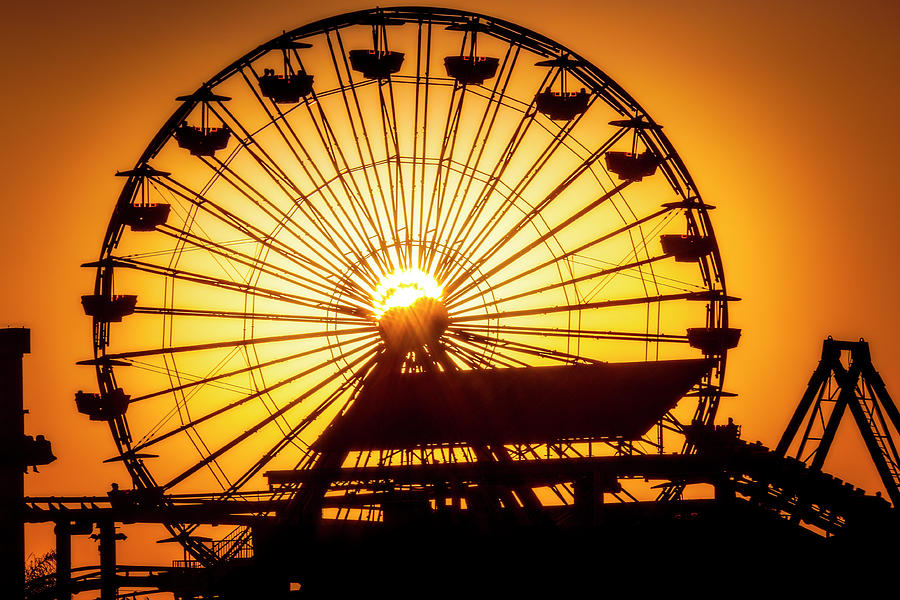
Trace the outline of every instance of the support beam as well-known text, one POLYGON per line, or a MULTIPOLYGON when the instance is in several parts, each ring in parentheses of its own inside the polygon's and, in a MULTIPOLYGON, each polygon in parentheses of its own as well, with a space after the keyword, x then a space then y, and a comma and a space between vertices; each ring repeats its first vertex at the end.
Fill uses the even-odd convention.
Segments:
POLYGON ((57 600, 71 600, 72 596, 71 581, 71 561, 72 557, 71 542, 72 529, 69 521, 61 521, 56 524, 54 529, 56 537, 56 580, 57 600))
POLYGON ((101 600, 115 600, 118 593, 118 588, 116 578, 116 541, 115 522, 111 520, 104 520, 99 523, 99 542, 101 586, 101 600))
POLYGON ((22 359, 24 354, 30 353, 30 330, 23 328, 0 329, 0 455, 2 459, 0 466, 0 553, 0 587, 7 598, 21 598, 24 594, 24 474, 23 470, 24 448, 24 419, 22 359))

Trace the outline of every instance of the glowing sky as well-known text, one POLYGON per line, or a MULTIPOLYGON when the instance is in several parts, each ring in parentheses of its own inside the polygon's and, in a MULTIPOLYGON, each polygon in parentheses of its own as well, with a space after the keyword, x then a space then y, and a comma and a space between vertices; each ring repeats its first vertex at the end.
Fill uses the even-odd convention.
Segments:
MULTIPOLYGON (((719 414, 743 425, 743 437, 774 446, 812 371, 825 336, 870 341, 874 360, 894 397, 900 397, 900 323, 897 317, 900 196, 896 171, 900 122, 897 115, 900 5, 893 2, 778 1, 741 2, 648 0, 640 2, 498 0, 490 4, 463 0, 442 4, 491 14, 523 25, 562 42, 598 65, 634 96, 665 129, 708 202, 717 207, 712 215, 730 293, 744 299, 732 307, 732 325, 744 329, 740 347, 729 354, 726 387, 740 396, 724 401, 719 414)), ((60 460, 27 479, 28 494, 96 494, 128 479, 121 466, 100 464, 115 452, 107 430, 75 412, 73 391, 95 389, 92 369, 73 365, 91 353, 90 324, 77 301, 91 286, 91 273, 77 265, 95 258, 121 183, 112 174, 130 167, 182 95, 242 53, 282 31, 338 12, 371 7, 369 2, 177 2, 16 3, 5 8, 0 41, 3 46, 2 143, 2 281, 0 324, 32 328, 32 354, 25 362, 27 430, 48 436, 60 460)), ((878 487, 859 453, 862 446, 847 434, 846 451, 825 468, 865 488, 878 487)))

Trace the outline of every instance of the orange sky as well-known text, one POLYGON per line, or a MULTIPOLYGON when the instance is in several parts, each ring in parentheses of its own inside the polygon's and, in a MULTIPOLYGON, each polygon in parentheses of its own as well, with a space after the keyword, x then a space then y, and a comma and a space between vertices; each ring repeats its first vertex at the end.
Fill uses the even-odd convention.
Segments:
MULTIPOLYGON (((900 397, 900 326, 895 308, 898 290, 893 263, 900 251, 897 167, 900 126, 897 115, 900 7, 894 2, 778 1, 741 2, 648 0, 640 2, 497 0, 489 5, 468 0, 444 4, 512 20, 561 42, 595 63, 626 89, 661 124, 686 163, 706 201, 718 207, 712 214, 730 293, 744 298, 732 307, 732 324, 744 330, 740 346, 729 354, 726 388, 741 395, 724 402, 720 413, 744 425, 742 437, 774 446, 810 376, 826 334, 845 339, 867 338, 887 387, 900 397)), ((95 494, 129 480, 120 466, 100 464, 114 453, 108 430, 74 411, 73 391, 96 388, 92 369, 73 365, 91 353, 90 324, 80 309, 79 295, 90 290, 93 275, 78 264, 95 258, 121 183, 112 173, 130 167, 176 104, 173 97, 189 92, 236 57, 284 30, 336 13, 371 7, 367 2, 304 3, 262 0, 252 3, 163 1, 138 5, 108 1, 81 3, 17 3, 5 8, 0 37, 3 47, 2 148, 3 234, 0 238, 4 292, 0 298, 0 324, 32 328, 32 353, 25 362, 28 433, 45 433, 60 460, 27 479, 28 494, 95 494)), ((873 492, 878 485, 850 435, 826 469, 873 492)))

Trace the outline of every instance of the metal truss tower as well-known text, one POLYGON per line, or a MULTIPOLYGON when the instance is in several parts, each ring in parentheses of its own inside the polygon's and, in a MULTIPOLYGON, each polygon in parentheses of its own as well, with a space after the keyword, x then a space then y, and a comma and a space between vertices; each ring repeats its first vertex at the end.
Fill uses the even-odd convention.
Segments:
POLYGON ((888 393, 883 380, 873 366, 868 343, 862 340, 854 342, 834 340, 830 337, 824 341, 821 359, 811 378, 807 388, 776 449, 777 455, 786 456, 799 438, 794 456, 815 470, 821 470, 843 417, 848 407, 893 506, 900 506, 900 456, 897 449, 897 436, 900 429, 900 412, 888 393))

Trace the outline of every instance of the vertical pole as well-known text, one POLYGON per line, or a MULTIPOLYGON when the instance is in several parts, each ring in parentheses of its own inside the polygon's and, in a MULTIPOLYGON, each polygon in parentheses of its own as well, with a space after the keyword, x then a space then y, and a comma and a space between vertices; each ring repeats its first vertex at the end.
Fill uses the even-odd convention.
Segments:
POLYGON ((574 481, 575 502, 576 510, 584 524, 590 526, 597 526, 602 524, 604 511, 604 498, 605 482, 598 473, 595 472, 574 481))
POLYGON ((71 583, 71 527, 69 521, 60 521, 55 525, 56 545, 56 574, 57 600, 71 600, 72 596, 71 583))
POLYGON ((735 501, 736 495, 734 481, 729 477, 727 473, 721 473, 716 479, 714 483, 714 497, 718 505, 729 505, 735 501))
POLYGON ((0 461, 0 548, 0 590, 11 598, 21 598, 24 594, 24 467, 23 461, 24 419, 22 356, 30 351, 30 330, 23 328, 0 329, 0 451, 3 455, 0 461))
POLYGON ((101 587, 101 600, 115 600, 117 595, 116 576, 116 542, 115 521, 107 519, 98 523, 99 527, 99 541, 100 563, 101 587))

